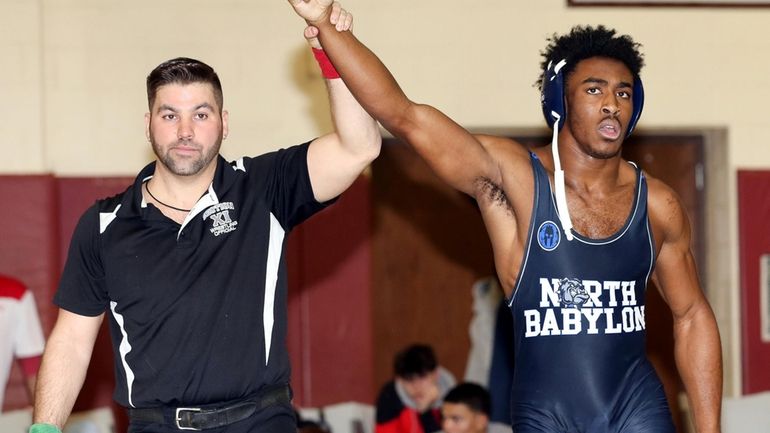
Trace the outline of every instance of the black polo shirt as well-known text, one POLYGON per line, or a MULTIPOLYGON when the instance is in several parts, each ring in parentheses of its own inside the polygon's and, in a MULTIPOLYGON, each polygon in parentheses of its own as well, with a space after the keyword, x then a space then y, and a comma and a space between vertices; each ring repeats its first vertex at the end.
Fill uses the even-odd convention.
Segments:
POLYGON ((287 284, 283 250, 288 230, 325 206, 315 200, 307 171, 307 143, 252 158, 243 158, 228 164, 220 155, 212 184, 181 225, 164 216, 156 207, 143 201, 142 183, 154 175, 155 162, 144 168, 130 187, 121 194, 97 202, 82 215, 73 236, 68 258, 54 302, 63 309, 90 317, 108 311, 115 362, 116 381, 115 400, 126 407, 185 406, 230 401, 254 395, 264 385, 288 384, 290 369, 286 345, 287 284))

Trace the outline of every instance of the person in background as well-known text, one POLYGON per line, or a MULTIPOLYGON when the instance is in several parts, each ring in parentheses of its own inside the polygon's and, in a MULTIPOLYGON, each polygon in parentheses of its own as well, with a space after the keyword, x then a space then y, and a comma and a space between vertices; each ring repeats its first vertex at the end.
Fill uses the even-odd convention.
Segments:
POLYGON ((455 383, 454 377, 445 369, 439 365, 432 347, 422 344, 414 344, 405 348, 396 355, 394 361, 395 378, 383 386, 379 394, 376 405, 376 422, 375 433, 430 433, 441 430, 441 416, 440 409, 443 397, 455 383))
POLYGON ((443 433, 512 433, 510 425, 490 421, 491 407, 490 393, 483 386, 470 382, 463 382, 451 389, 444 398, 441 410, 443 419, 442 423, 443 433))
POLYGON ((25 378, 30 404, 33 404, 34 389, 37 375, 45 343, 38 313, 32 292, 19 280, 5 275, 0 275, 0 411, 2 411, 6 387, 14 359, 18 361, 25 378))

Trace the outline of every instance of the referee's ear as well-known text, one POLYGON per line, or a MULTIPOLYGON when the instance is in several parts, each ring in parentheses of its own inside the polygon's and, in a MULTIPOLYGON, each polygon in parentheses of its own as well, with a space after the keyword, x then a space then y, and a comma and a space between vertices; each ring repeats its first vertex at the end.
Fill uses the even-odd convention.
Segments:
POLYGON ((222 135, 223 139, 226 139, 229 133, 229 112, 226 110, 222 110, 221 118, 222 124, 222 135))
POLYGON ((146 139, 149 143, 151 140, 150 127, 151 113, 147 112, 144 117, 145 121, 145 133, 146 139))

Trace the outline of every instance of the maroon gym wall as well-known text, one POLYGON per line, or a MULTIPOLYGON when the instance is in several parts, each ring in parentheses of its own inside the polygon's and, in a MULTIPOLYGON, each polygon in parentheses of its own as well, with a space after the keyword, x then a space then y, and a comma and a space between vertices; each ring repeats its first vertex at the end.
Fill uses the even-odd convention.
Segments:
MULTIPOLYGON (((742 376, 743 394, 749 394, 770 390, 770 341, 763 340, 762 334, 761 312, 763 308, 770 316, 770 304, 762 305, 760 277, 761 276, 760 261, 761 255, 770 254, 770 231, 767 226, 770 219, 770 171, 751 170, 738 170, 739 223, 741 292, 741 308, 742 376)), ((770 294, 768 294, 766 302, 770 303, 770 294)))

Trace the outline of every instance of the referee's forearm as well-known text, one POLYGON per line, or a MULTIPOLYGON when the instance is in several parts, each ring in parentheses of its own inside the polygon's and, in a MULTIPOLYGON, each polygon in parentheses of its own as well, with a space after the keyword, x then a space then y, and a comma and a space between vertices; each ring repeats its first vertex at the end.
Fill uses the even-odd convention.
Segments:
POLYGON ((81 316, 62 309, 52 332, 48 340, 37 379, 33 417, 33 422, 49 424, 62 428, 71 412, 85 379, 95 340, 102 321, 103 315, 96 317, 81 316))

